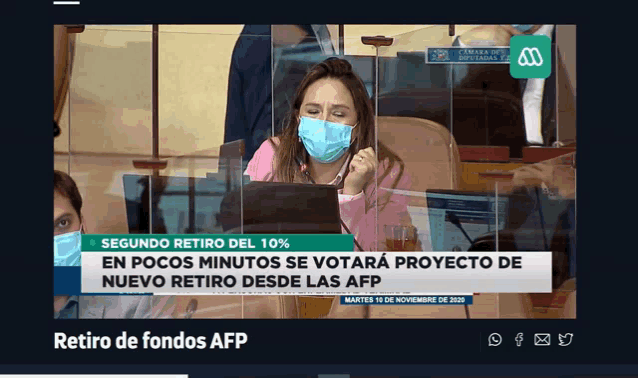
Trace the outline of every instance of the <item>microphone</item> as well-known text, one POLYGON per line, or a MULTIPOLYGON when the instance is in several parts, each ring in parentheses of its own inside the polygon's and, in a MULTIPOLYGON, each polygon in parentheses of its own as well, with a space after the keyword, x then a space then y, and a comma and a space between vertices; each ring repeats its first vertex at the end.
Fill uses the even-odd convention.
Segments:
POLYGON ((475 242, 471 239, 462 226, 459 218, 453 213, 447 213, 446 216, 446 220, 448 220, 449 221, 459 229, 470 243, 471 246, 475 242))
MULTIPOLYGON (((300 172, 313 184, 317 184, 316 183, 311 177, 306 164, 302 162, 301 158, 297 157, 296 159, 298 164, 300 168, 300 172)), ((346 225, 340 215, 340 221, 343 228, 345 229, 348 234, 352 234, 353 235, 352 233, 346 225)), ((358 242, 356 238, 354 236, 353 238, 354 242, 361 252, 364 252, 364 250, 358 242)))

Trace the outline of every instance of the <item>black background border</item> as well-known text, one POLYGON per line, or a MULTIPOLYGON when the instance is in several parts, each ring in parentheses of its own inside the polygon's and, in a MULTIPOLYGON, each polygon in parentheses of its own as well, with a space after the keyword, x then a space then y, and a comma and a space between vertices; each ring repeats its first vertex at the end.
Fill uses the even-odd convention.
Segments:
POLYGON ((11 65, 4 70, 10 93, 1 140, 5 159, 5 209, 10 230, 6 229, 0 276, 5 290, 0 360, 2 364, 120 363, 124 364, 165 363, 195 364, 324 363, 360 364, 373 363, 487 364, 494 363, 634 363, 636 331, 632 275, 637 258, 632 250, 631 186, 622 186, 632 175, 623 162, 631 162, 636 131, 629 121, 618 122, 618 112, 625 108, 613 96, 624 91, 611 88, 612 82, 622 81, 624 71, 615 69, 603 52, 612 49, 605 35, 610 28, 565 5, 533 3, 497 5, 491 2, 480 9, 428 4, 419 9, 393 2, 392 6, 356 8, 343 4, 318 3, 307 9, 307 3, 222 4, 211 2, 147 2, 82 0, 82 6, 66 7, 32 3, 22 13, 9 7, 9 17, 19 21, 5 41, 9 54, 3 59, 11 65), (53 321, 51 307, 52 276, 50 218, 43 215, 52 209, 50 190, 53 162, 53 140, 51 136, 52 28, 53 23, 79 24, 218 23, 314 23, 405 24, 476 24, 510 23, 516 18, 525 23, 577 24, 578 148, 578 249, 579 292, 577 320, 403 320, 152 320, 53 321), (241 350, 123 351, 53 350, 53 332, 86 333, 116 337, 123 331, 139 337, 148 330, 154 335, 210 335, 214 332, 247 332, 250 340, 241 350), (533 349, 523 354, 506 348, 497 351, 485 347, 488 333, 574 332, 576 341, 569 348, 533 349))

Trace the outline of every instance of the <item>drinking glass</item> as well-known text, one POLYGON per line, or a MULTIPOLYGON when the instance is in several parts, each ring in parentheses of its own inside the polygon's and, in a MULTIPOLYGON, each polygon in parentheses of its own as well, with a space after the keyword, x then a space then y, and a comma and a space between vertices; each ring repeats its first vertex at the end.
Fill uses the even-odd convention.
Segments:
POLYGON ((388 251, 416 251, 418 239, 418 235, 416 227, 412 226, 396 225, 385 225, 384 228, 386 239, 386 246, 388 251))

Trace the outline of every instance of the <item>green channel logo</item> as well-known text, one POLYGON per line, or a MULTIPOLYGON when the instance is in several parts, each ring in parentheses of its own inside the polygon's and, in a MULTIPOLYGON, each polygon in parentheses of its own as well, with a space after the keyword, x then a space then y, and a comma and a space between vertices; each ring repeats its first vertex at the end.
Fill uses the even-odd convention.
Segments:
POLYGON ((510 73, 514 78, 523 79, 536 78, 545 79, 550 76, 552 64, 551 57, 551 39, 543 35, 526 35, 522 36, 515 36, 510 39, 510 73))

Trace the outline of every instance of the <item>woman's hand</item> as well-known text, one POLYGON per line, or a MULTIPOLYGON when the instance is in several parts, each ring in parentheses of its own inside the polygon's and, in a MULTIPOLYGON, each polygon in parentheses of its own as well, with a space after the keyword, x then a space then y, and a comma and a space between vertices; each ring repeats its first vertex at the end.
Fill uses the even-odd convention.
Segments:
POLYGON ((347 195, 355 195, 360 193, 363 189, 373 178, 376 173, 378 165, 376 154, 372 147, 367 148, 359 151, 352 159, 349 166, 349 173, 344 182, 344 189, 343 193, 347 195))

